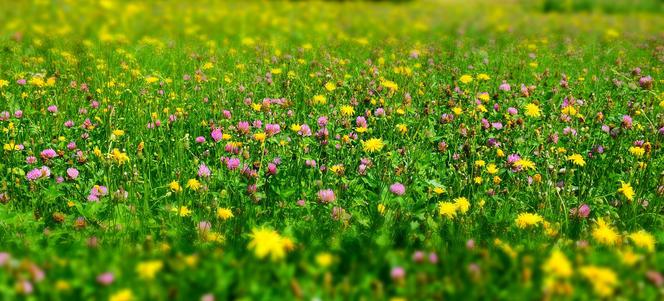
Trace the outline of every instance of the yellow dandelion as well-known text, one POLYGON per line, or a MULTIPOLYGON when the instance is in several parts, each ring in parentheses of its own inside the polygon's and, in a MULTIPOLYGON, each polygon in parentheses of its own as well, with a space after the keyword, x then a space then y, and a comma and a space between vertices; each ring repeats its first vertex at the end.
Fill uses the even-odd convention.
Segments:
POLYGON ((378 151, 380 151, 384 146, 382 139, 378 138, 372 138, 363 142, 363 148, 365 152, 370 152, 370 153, 378 151))
POLYGON ((525 115, 527 116, 536 118, 541 116, 540 109, 536 104, 530 103, 526 105, 525 110, 525 115))
POLYGON ((438 206, 439 215, 444 216, 451 219, 455 217, 456 215, 457 205, 453 203, 449 202, 440 202, 439 201, 438 206))
POLYGON ((467 75, 462 75, 459 80, 464 84, 467 84, 473 81, 473 77, 470 75, 465 74, 467 75))
POLYGON ((234 215, 230 209, 220 207, 219 209, 218 207, 216 213, 217 217, 223 220, 227 220, 234 217, 234 215))
POLYGON ((572 162, 576 165, 583 167, 586 163, 582 155, 578 154, 574 154, 567 157, 567 160, 572 162))
POLYGON ((533 213, 520 213, 517 217, 515 221, 518 228, 523 229, 534 226, 536 226, 543 222, 544 220, 539 214, 533 213))
POLYGON ((271 229, 265 228, 254 228, 250 236, 252 239, 248 245, 249 249, 254 251, 256 257, 261 259, 269 256, 274 261, 282 259, 286 256, 287 250, 292 247, 292 241, 283 237, 277 232, 271 229))
POLYGON ((635 193, 630 183, 628 183, 621 181, 621 185, 619 189, 618 188, 618 192, 622 193, 629 201, 632 201, 634 199, 635 195, 635 193))
POLYGON ((572 276, 573 272, 572 265, 564 253, 559 250, 554 250, 549 257, 542 266, 542 270, 546 273, 560 278, 568 278, 572 276))
POLYGON ((608 246, 612 246, 618 243, 620 237, 618 233, 608 224, 604 220, 600 218, 597 222, 591 234, 594 239, 600 243, 608 246))
POLYGON ((641 248, 645 249, 649 252, 653 252, 655 249, 656 240, 655 239, 651 234, 643 230, 641 230, 630 234, 629 237, 635 245, 641 248))
POLYGON ((136 271, 141 279, 149 280, 154 279, 156 275, 163 267, 163 262, 159 260, 154 260, 150 261, 147 261, 139 263, 136 268, 136 271))

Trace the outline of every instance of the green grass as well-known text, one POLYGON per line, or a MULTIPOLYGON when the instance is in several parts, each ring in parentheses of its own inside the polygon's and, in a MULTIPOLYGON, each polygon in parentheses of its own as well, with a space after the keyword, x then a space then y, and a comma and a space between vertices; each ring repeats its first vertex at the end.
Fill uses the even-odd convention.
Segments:
POLYGON ((510 2, 499 5, 491 1, 325 2, 134 3, 119 1, 18 1, 0 9, 0 201, 0 300, 196 300, 209 293, 219 300, 310 300, 571 299, 657 299, 662 293, 662 255, 664 192, 664 94, 662 90, 662 14, 658 1, 642 1, 630 7, 624 1, 510 2), (440 213, 440 203, 469 201, 468 211, 456 205, 453 219, 440 213), (531 226, 519 227, 519 214, 533 213, 542 219, 531 226), (535 166, 522 169, 508 158, 515 153, 535 166), (364 144, 375 137, 385 145, 373 153, 364 144), (279 132, 259 140, 269 124, 280 126, 279 132), (330 188, 335 199, 327 203, 317 195, 330 188), (394 182, 405 185, 403 196, 390 191, 394 182), (620 191, 621 181, 633 187, 634 197, 620 191), (616 234, 604 244, 596 229, 616 234), (570 212, 584 205, 591 209, 585 217, 570 212), (100 283, 97 276, 111 272, 113 283, 100 283), (551 271, 551 266, 562 267, 568 261, 571 273, 551 271), (40 155, 49 148, 59 155, 49 160, 40 155), (239 159, 239 167, 229 168, 224 158, 239 159), (95 189, 107 189, 96 201, 89 198, 95 189), (217 127, 225 136, 217 143, 211 135, 217 127), (586 164, 577 165, 568 157, 578 153, 586 164), (216 212, 228 208, 234 217, 223 219, 216 212), (539 107, 539 116, 526 113, 528 104, 539 107), (46 165, 51 176, 29 172, 46 165), (211 176, 198 175, 201 163, 210 169, 211 176), (76 168, 79 177, 68 177, 67 169, 76 168), (503 82, 510 85, 510 92, 499 88, 503 82), (238 122, 250 124, 246 132, 238 122))

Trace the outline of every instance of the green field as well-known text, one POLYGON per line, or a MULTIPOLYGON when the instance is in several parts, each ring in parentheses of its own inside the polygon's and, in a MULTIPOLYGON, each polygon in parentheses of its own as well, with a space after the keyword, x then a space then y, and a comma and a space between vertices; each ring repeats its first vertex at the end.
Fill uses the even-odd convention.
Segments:
POLYGON ((655 0, 623 1, 453 1, 340 2, 38 0, 0 2, 0 187, 0 300, 511 300, 661 300, 664 296, 664 150, 664 2, 655 0))

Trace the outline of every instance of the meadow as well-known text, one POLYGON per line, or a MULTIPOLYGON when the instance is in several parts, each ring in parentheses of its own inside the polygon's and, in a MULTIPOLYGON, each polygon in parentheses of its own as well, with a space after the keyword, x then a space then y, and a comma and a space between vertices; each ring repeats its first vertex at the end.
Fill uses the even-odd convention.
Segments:
POLYGON ((664 150, 664 13, 662 1, 490 1, 320 2, 118 1, 30 0, 0 4, 0 200, 0 300, 392 300, 662 300, 664 294, 664 150))

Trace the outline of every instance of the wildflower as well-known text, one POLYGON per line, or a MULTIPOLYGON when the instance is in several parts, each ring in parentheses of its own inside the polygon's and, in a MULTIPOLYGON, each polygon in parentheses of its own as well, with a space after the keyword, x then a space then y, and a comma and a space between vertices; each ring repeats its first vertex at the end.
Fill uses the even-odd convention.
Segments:
POLYGON ((520 213, 515 221, 518 228, 523 229, 534 226, 536 226, 544 221, 544 220, 539 214, 533 213, 520 213))
POLYGON ((325 268, 329 267, 332 263, 334 258, 333 257, 330 253, 326 252, 323 252, 316 255, 315 260, 318 265, 323 268, 325 268))
POLYGON ((454 199, 454 203, 456 207, 459 211, 460 213, 464 214, 468 211, 470 207, 470 203, 467 198, 463 197, 459 197, 459 198, 454 199))
POLYGON ((393 92, 398 90, 398 86, 395 82, 388 80, 382 80, 380 84, 384 87, 388 89, 393 92))
POLYGON ((545 273, 550 274, 556 277, 563 278, 567 278, 571 277, 573 273, 572 266, 570 262, 567 258, 564 253, 559 250, 554 250, 549 257, 545 262, 542 267, 542 269, 545 273))
POLYGON ((115 293, 110 296, 109 301, 131 301, 135 300, 133 293, 130 289, 123 289, 115 293))
POLYGON ((98 275, 96 279, 97 281, 97 282, 103 285, 107 286, 113 283, 114 279, 114 277, 113 273, 108 272, 98 275))
POLYGON ((219 142, 223 137, 223 133, 222 132, 218 127, 211 132, 211 136, 212 138, 215 142, 219 142))
POLYGON ((384 146, 382 139, 378 138, 371 138, 371 139, 364 141, 363 142, 363 148, 365 152, 373 152, 380 151, 384 146))
POLYGON ((190 189, 195 191, 199 190, 202 186, 202 184, 197 179, 193 179, 193 178, 187 181, 186 187, 190 189))
POLYGON ((629 237, 634 243, 637 246, 641 248, 645 249, 649 252, 653 252, 655 249, 655 245, 656 241, 654 237, 649 233, 643 230, 638 231, 630 234, 629 237))
POLYGON ((633 146, 629 148, 629 152, 636 157, 641 157, 645 154, 645 150, 643 147, 637 146, 633 146))
POLYGON ((490 80, 490 76, 484 73, 481 73, 477 75, 477 79, 480 80, 487 81, 485 80, 490 80))
POLYGON ((393 267, 390 273, 391 278, 396 281, 400 281, 404 279, 405 277, 405 269, 401 267, 393 267))
POLYGON ((568 162, 569 161, 571 161, 576 165, 583 167, 586 163, 582 155, 578 154, 574 154, 567 157, 568 162))
POLYGON ((406 134, 408 132, 408 128, 406 124, 400 123, 402 124, 397 124, 396 128, 397 128, 398 131, 402 134, 406 134))
POLYGON ((332 82, 327 82, 324 86, 327 91, 330 92, 334 91, 336 89, 336 85, 332 82))
POLYGON ((219 209, 218 207, 216 213, 217 217, 223 220, 227 220, 234 217, 234 215, 230 209, 220 207, 219 209))
POLYGON ((177 214, 181 217, 186 217, 191 215, 192 211, 186 206, 182 206, 178 207, 174 207, 170 210, 173 212, 177 214))
POLYGON ((467 84, 473 81, 473 77, 470 75, 462 75, 459 80, 464 84, 467 84))
POLYGON ((491 174, 495 174, 499 171, 496 165, 497 164, 491 163, 489 164, 488 164, 486 168, 487 172, 487 173, 491 174))
POLYGON ((604 220, 600 218, 597 222, 591 234, 594 239, 600 243, 605 245, 610 246, 617 244, 620 238, 619 234, 608 224, 604 220))
POLYGON ((594 292, 601 297, 609 297, 613 295, 615 288, 619 282, 617 276, 611 269, 607 268, 600 267, 594 266, 584 266, 579 269, 580 274, 585 278, 592 284, 594 292))
POLYGON ((341 113, 346 116, 350 116, 354 114, 355 112, 354 108, 352 106, 348 105, 345 105, 341 107, 341 113))
POLYGON ((317 194, 319 200, 323 203, 330 203, 335 201, 336 199, 336 197, 333 190, 329 189, 323 189, 325 190, 320 190, 317 194))
POLYGON ((110 158, 118 164, 121 165, 129 161, 129 157, 125 152, 121 152, 119 149, 115 148, 111 151, 110 158))
POLYGON ((525 115, 527 116, 536 118, 541 116, 540 109, 536 104, 530 103, 526 105, 525 110, 525 115))
POLYGON ((618 192, 622 193, 629 201, 632 201, 634 199, 635 193, 630 183, 626 183, 622 181, 620 181, 621 183, 621 185, 619 189, 618 188, 618 192))
POLYGON ((199 177, 204 177, 206 178, 211 176, 211 172, 209 168, 204 164, 200 164, 199 166, 198 173, 197 173, 199 177))
POLYGON ((454 218, 456 215, 457 206, 453 203, 449 202, 440 202, 439 201, 438 206, 439 215, 444 216, 448 218, 454 218))
POLYGON ((397 182, 397 183, 392 184, 389 189, 391 190, 389 191, 398 196, 404 195, 406 190, 405 186, 402 184, 397 182))
POLYGON ((181 187, 177 181, 172 181, 168 186, 172 192, 177 192, 181 191, 181 187))
POLYGON ((253 136, 254 139, 260 142, 264 142, 266 138, 266 134, 262 132, 258 132, 260 133, 255 133, 253 136))
POLYGON ((147 261, 139 263, 136 268, 136 272, 138 273, 139 277, 143 279, 148 280, 154 279, 156 275, 163 267, 163 262, 159 260, 153 260, 151 261, 147 261))
POLYGON ((327 100, 325 96, 321 95, 315 95, 312 102, 315 104, 319 104, 323 105, 327 103, 327 100))
POLYGON ((292 243, 289 239, 282 236, 277 232, 271 229, 265 228, 254 228, 250 234, 251 240, 247 247, 254 251, 255 256, 261 259, 269 256, 274 261, 280 260, 284 258, 288 250, 292 248, 292 243))
POLYGON ((525 170, 531 169, 535 169, 535 163, 527 159, 519 159, 513 164, 516 166, 521 168, 525 170))

